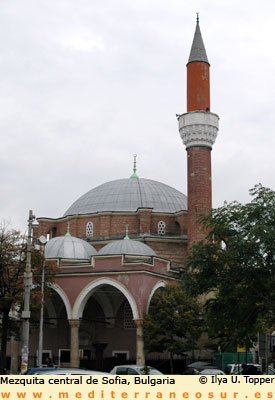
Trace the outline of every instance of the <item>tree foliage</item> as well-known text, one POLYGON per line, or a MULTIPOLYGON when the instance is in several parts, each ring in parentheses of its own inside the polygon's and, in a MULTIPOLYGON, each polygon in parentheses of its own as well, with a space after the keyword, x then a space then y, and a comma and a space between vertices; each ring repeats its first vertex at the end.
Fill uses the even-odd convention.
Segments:
POLYGON ((236 351, 236 346, 244 344, 251 345, 252 341, 256 339, 258 331, 270 327, 275 324, 275 192, 259 184, 249 191, 253 198, 250 203, 243 205, 237 202, 233 202, 213 211, 211 215, 199 217, 199 222, 204 224, 208 230, 207 241, 196 244, 193 248, 191 257, 187 260, 185 273, 183 279, 186 287, 194 294, 208 294, 208 299, 205 304, 205 308, 210 336, 218 338, 223 349, 236 351))
POLYGON ((160 352, 169 351, 172 360, 174 354, 181 355, 188 351, 193 350, 201 332, 201 308, 197 301, 186 294, 182 287, 178 286, 168 286, 158 290, 154 295, 151 302, 149 312, 144 319, 144 336, 145 348, 152 352, 160 352))
MULTIPOLYGON (((7 223, 1 221, 0 226, 0 318, 1 316, 0 325, 1 346, 0 361, 0 368, 3 374, 6 367, 6 353, 7 343, 11 335, 18 336, 20 328, 20 322, 19 318, 23 306, 24 288, 24 274, 26 263, 26 250, 27 246, 25 238, 20 232, 10 229, 7 223)), ((31 321, 38 319, 41 302, 41 277, 44 260, 43 254, 39 251, 32 248, 32 255, 33 287, 31 293, 31 321)), ((46 266, 45 282, 51 282, 56 272, 55 266, 51 263, 46 266)))

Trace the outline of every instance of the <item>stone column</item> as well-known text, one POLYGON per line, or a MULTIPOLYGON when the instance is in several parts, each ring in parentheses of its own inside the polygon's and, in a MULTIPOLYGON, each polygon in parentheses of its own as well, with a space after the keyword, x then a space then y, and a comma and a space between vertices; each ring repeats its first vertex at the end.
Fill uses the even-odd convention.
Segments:
POLYGON ((137 329, 136 330, 136 364, 140 366, 144 366, 145 364, 144 344, 143 335, 143 319, 135 319, 134 321, 136 325, 137 329))
POLYGON ((69 320, 70 328, 70 366, 76 368, 80 367, 79 366, 79 332, 80 320, 76 319, 72 319, 74 320, 69 320))

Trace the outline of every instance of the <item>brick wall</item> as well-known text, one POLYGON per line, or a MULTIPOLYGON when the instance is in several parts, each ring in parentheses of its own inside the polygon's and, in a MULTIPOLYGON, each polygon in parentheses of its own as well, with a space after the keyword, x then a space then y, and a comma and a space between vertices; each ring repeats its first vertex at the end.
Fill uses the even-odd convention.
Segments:
POLYGON ((178 266, 182 265, 187 256, 187 245, 184 241, 175 242, 163 240, 157 241, 151 241, 149 240, 145 242, 149 246, 155 251, 158 256, 167 259, 171 261, 171 265, 174 266, 178 266))
POLYGON ((192 246, 197 241, 201 240, 205 237, 206 231, 202 226, 197 223, 197 214, 209 213, 212 206, 212 195, 211 172, 211 150, 207 147, 193 147, 188 149, 187 154, 188 178, 188 247, 192 246))
POLYGON ((171 260, 173 265, 180 265, 186 255, 186 245, 183 240, 175 243, 172 235, 184 235, 187 231, 187 212, 179 215, 155 214, 147 210, 139 210, 135 213, 111 213, 93 214, 89 216, 65 218, 64 220, 48 220, 40 221, 36 231, 35 236, 46 235, 56 228, 56 236, 64 236, 67 231, 67 225, 69 220, 71 235, 85 239, 86 237, 86 225, 90 220, 93 224, 93 229, 94 235, 91 239, 91 244, 98 250, 106 244, 106 240, 122 238, 125 236, 126 228, 127 224, 129 227, 129 237, 136 238, 141 234, 153 235, 155 237, 158 233, 158 222, 163 221, 166 225, 166 233, 172 237, 168 239, 161 236, 159 240, 150 241, 146 242, 149 246, 153 248, 159 256, 171 260))
POLYGON ((202 62, 190 62, 187 67, 187 112, 199 110, 210 110, 210 91, 209 64, 202 62))
POLYGON ((141 210, 140 208, 139 213, 139 233, 144 234, 146 233, 149 234, 151 233, 151 220, 152 210, 141 210))

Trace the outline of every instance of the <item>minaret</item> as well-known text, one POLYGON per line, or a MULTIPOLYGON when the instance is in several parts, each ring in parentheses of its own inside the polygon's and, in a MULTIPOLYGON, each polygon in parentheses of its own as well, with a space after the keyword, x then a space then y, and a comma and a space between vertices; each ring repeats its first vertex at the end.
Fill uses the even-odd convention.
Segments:
POLYGON ((211 159, 211 151, 218 132, 218 125, 219 117, 210 111, 210 87, 209 70, 210 66, 205 49, 200 30, 198 14, 195 33, 187 66, 187 112, 178 117, 179 127, 180 134, 187 151, 188 197, 188 249, 198 241, 204 239, 206 232, 197 222, 197 215, 202 214, 209 213, 212 207, 211 159))

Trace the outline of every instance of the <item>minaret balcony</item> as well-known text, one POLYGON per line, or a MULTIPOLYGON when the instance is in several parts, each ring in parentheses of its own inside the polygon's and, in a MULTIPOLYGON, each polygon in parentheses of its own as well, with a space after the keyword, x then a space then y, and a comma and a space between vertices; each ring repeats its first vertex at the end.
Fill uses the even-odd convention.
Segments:
POLYGON ((203 111, 199 110, 182 114, 183 115, 178 116, 179 127, 179 131, 183 142, 187 149, 191 147, 198 146, 209 147, 211 150, 216 139, 219 127, 219 119, 218 115, 207 111, 203 111))

